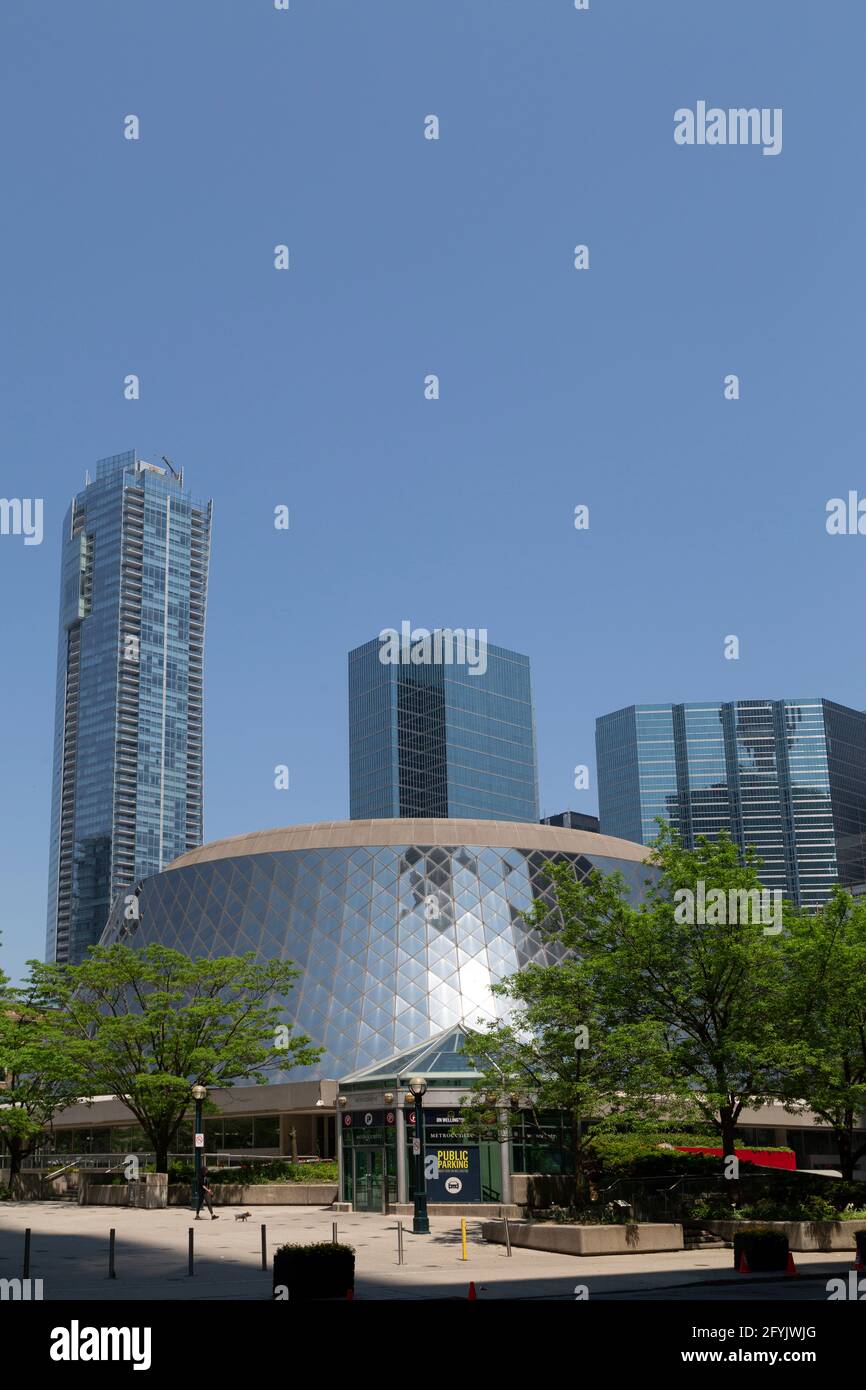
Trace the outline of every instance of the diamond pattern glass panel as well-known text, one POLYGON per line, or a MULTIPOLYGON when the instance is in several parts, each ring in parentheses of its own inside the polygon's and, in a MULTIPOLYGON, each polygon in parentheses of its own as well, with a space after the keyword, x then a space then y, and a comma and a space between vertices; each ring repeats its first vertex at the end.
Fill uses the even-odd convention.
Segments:
MULTIPOLYGON (((326 1052, 316 1067, 280 1075, 280 1080, 330 1076, 337 1078, 392 1056, 400 1048, 424 1040, 463 1020, 472 1025, 506 1007, 491 994, 489 986, 528 962, 553 963, 562 953, 555 943, 545 943, 525 928, 521 914, 532 901, 549 894, 542 853, 482 846, 426 846, 422 844, 243 855, 167 871, 144 880, 140 895, 140 921, 131 934, 118 905, 102 938, 104 943, 123 939, 140 946, 155 941, 193 955, 211 956, 253 950, 263 957, 291 960, 303 971, 286 1004, 286 1014, 326 1052)), ((602 856, 556 855, 582 880, 594 868, 621 871, 638 896, 651 871, 643 865, 602 856)))

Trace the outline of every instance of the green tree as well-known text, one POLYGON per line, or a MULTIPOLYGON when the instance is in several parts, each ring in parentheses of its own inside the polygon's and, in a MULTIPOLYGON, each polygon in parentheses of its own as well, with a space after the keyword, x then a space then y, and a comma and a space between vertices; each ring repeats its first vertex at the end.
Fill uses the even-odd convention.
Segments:
POLYGON ((0 974, 0 1136, 9 1154, 8 1190, 14 1194, 19 1190, 22 1161, 35 1150, 49 1129, 58 1110, 92 1094, 92 1080, 88 1067, 88 1048, 70 1036, 69 1020, 59 1006, 57 996, 45 986, 38 963, 30 963, 30 974, 21 987, 13 987, 5 975, 0 974))
POLYGON ((635 1128, 649 1121, 648 1102, 662 1084, 664 1056, 663 1034, 652 1021, 624 1022, 608 1027, 589 966, 575 957, 548 966, 532 964, 492 989, 508 1006, 506 1018, 467 1033, 464 1050, 479 1073, 465 1108, 478 1124, 496 1124, 498 1108, 518 1104, 533 1111, 537 1122, 543 1110, 560 1110, 570 1116, 574 1167, 580 1197, 585 1198, 594 1161, 593 1138, 601 1128, 626 1124, 635 1128))
MULTIPOLYGON (((642 1026, 663 1033, 665 1062, 665 1104, 672 1113, 684 1106, 711 1123, 719 1134, 724 1154, 733 1154, 735 1129, 743 1108, 780 1095, 785 1065, 793 1054, 782 1029, 783 933, 759 920, 743 922, 745 893, 760 891, 757 857, 749 850, 742 854, 725 833, 712 843, 701 837, 695 850, 685 850, 676 834, 663 824, 649 854, 657 872, 640 904, 631 902, 620 875, 605 876, 595 871, 586 882, 577 882, 566 865, 552 863, 549 868, 555 891, 555 912, 541 900, 526 917, 531 926, 552 931, 557 941, 586 964, 607 1029, 642 1026), (725 895, 725 912, 715 908, 703 925, 689 919, 687 893, 697 898, 702 886, 706 896, 714 889, 725 895), (733 890, 737 921, 730 921, 729 896, 733 890)), ((632 1061, 638 1076, 644 1062, 639 1054, 632 1061)))
POLYGON ((93 948, 86 961, 76 966, 43 965, 45 985, 58 997, 76 1038, 88 1047, 91 1067, 100 1089, 121 1098, 135 1117, 155 1150, 157 1171, 166 1171, 171 1143, 191 1104, 190 1087, 198 1082, 210 1087, 229 1087, 242 1080, 264 1085, 277 1072, 314 1062, 322 1052, 285 1022, 285 1007, 274 1001, 288 994, 300 972, 288 962, 256 959, 252 953, 237 957, 192 960, 178 951, 154 944, 137 951, 124 944, 93 948))
POLYGON ((785 1014, 796 1059, 786 1086, 790 1110, 807 1109, 833 1129, 838 1147, 842 1177, 851 1182, 858 1159, 866 1153, 866 1141, 855 1143, 855 1129, 866 1108, 866 904, 838 888, 825 906, 816 914, 801 914, 791 924, 786 947, 790 967, 785 1014))

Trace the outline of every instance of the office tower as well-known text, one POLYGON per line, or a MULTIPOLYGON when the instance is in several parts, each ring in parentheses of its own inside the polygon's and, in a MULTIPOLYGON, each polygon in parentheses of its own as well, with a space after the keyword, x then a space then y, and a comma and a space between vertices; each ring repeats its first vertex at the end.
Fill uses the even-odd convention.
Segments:
POLYGON ((404 624, 400 641, 386 641, 382 635, 349 653, 350 813, 352 819, 411 817, 539 821, 534 719, 528 658, 485 641, 462 640, 459 630, 439 630, 421 639, 404 624))
POLYGON ((724 828, 739 846, 753 845, 764 862, 760 877, 767 888, 778 888, 796 904, 813 909, 826 901, 834 884, 850 885, 865 880, 864 837, 866 830, 866 714, 823 699, 745 700, 730 702, 631 706, 597 719, 596 731, 601 832, 647 843, 657 834, 656 816, 676 827, 686 847, 693 847, 698 835, 713 839, 724 828))
POLYGON ((182 471, 144 461, 134 451, 103 459, 67 511, 63 532, 46 956, 50 960, 80 962, 105 927, 113 899, 122 890, 202 842, 202 691, 204 635, 212 503, 195 501, 185 489, 182 471))
POLYGON ((568 810, 563 812, 541 818, 541 824, 557 827, 575 829, 591 833, 598 833, 600 827, 599 818, 590 814, 568 810))

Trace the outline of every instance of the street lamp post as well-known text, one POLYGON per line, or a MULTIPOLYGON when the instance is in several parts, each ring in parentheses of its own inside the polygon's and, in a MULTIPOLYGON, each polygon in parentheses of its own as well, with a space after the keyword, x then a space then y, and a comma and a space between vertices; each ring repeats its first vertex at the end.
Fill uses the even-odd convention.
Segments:
POLYGON ((427 1082, 422 1077, 414 1077, 408 1083, 409 1089, 414 1099, 415 1127, 413 1146, 415 1161, 415 1175, 413 1233, 420 1234, 429 1234, 430 1230, 427 1206, 426 1181, 424 1146, 424 1124, 422 1100, 427 1088, 427 1082))
POLYGON ((194 1177, 192 1197, 193 1197, 193 1207, 198 1208, 201 1192, 201 1171, 202 1149, 197 1142, 197 1138, 202 1132, 202 1105, 207 1093, 207 1087, 197 1082, 191 1089, 195 1104, 194 1135, 194 1177))

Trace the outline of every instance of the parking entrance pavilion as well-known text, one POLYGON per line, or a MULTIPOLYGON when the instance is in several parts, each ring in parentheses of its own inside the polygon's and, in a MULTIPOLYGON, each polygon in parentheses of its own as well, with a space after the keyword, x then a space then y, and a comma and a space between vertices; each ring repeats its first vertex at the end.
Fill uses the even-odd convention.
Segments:
POLYGON ((503 1109, 494 1135, 471 1132, 461 1112, 461 1103, 478 1076, 463 1053, 464 1030, 458 1025, 406 1052, 345 1077, 338 1085, 337 1114, 337 1147, 339 1167, 339 1205, 345 1210, 409 1215, 412 1210, 415 1182, 415 1100, 409 1088, 410 1079, 421 1077, 427 1086, 424 1096, 421 1143, 425 1164, 427 1198, 431 1214, 518 1214, 512 1206, 508 1112, 503 1109))

